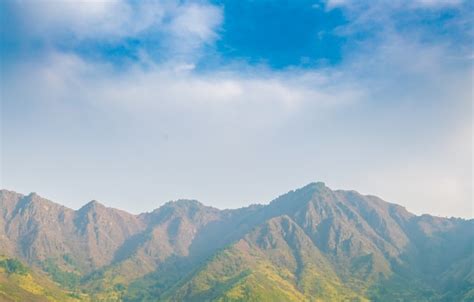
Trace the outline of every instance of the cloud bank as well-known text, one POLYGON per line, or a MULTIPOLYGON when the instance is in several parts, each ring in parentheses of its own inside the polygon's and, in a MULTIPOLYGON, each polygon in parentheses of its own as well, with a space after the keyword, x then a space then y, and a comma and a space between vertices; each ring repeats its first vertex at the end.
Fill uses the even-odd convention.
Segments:
POLYGON ((315 180, 322 180, 334 188, 353 188, 405 205, 413 212, 472 217, 472 61, 466 46, 466 23, 461 2, 417 1, 415 10, 461 10, 458 18, 437 25, 455 32, 449 38, 409 20, 403 27, 392 15, 402 6, 377 4, 365 11, 345 1, 331 1, 316 9, 341 10, 348 18, 331 33, 350 41, 343 49, 344 59, 337 64, 312 67, 288 66, 278 69, 219 54, 214 45, 225 36, 225 3, 217 5, 202 1, 146 1, 138 3, 118 0, 105 2, 65 1, 55 8, 30 2, 10 1, 7 8, 18 17, 9 24, 11 32, 5 40, 12 41, 13 34, 43 46, 40 54, 32 56, 28 46, 21 57, 12 57, 2 70, 2 186, 26 192, 34 190, 74 206, 88 199, 104 199, 119 207, 136 212, 154 208, 150 203, 185 197, 201 199, 219 207, 234 207, 253 202, 265 202, 285 191, 315 180), (371 35, 359 38, 361 31, 371 35), (454 48, 455 41, 463 47, 454 48))

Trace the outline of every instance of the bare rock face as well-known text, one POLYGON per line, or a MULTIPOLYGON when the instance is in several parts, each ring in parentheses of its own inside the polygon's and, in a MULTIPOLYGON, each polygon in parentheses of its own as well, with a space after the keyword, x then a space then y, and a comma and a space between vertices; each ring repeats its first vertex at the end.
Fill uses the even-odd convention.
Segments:
POLYGON ((8 209, 4 215, 5 223, 4 231, 7 237, 14 245, 13 249, 15 253, 30 261, 39 260, 56 256, 67 251, 68 247, 65 238, 70 227, 74 213, 74 211, 44 199, 34 193, 24 196, 10 192, 2 191, 2 203, 6 204, 8 209))
POLYGON ((136 216, 117 209, 107 208, 96 201, 91 201, 76 212, 73 219, 74 228, 73 229, 81 247, 86 253, 92 268, 97 268, 111 263, 117 249, 121 247, 127 239, 141 231, 145 228, 145 224, 136 216))
POLYGON ((77 211, 72 210, 40 197, 35 193, 25 196, 2 189, 0 197, 0 203, 2 211, 0 235, 6 240, 1 240, 0 244, 5 246, 4 251, 11 255, 17 255, 30 263, 37 263, 49 259, 61 259, 67 254, 81 269, 88 271, 110 263, 116 250, 124 243, 127 238, 142 230, 144 225, 137 216, 118 210, 105 207, 96 201, 92 201, 77 211))

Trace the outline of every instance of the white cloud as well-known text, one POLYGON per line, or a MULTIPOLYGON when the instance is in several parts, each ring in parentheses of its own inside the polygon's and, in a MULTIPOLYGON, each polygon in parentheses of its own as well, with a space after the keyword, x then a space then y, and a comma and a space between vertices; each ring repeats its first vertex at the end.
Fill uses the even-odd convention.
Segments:
POLYGON ((155 35, 161 35, 163 39, 176 48, 169 51, 190 52, 197 49, 203 44, 212 43, 217 37, 216 31, 222 20, 222 13, 219 7, 203 2, 189 3, 176 0, 151 0, 139 1, 117 0, 98 1, 84 0, 44 1, 28 1, 12 0, 15 8, 22 13, 18 14, 23 18, 23 24, 29 35, 34 35, 52 43, 66 39, 75 39, 80 41, 86 39, 112 40, 136 36, 144 32, 155 35))
POLYGON ((326 2, 326 8, 328 9, 332 9, 337 7, 341 7, 349 4, 351 2, 347 0, 329 0, 327 1, 326 2))
POLYGON ((459 5, 464 1, 462 0, 416 0, 418 1, 413 1, 413 5, 415 6, 426 7, 437 8, 451 6, 455 6, 459 5))
MULTIPOLYGON (((141 2, 133 6, 128 2, 118 0, 105 3, 86 2, 78 9, 75 2, 66 2, 56 14, 53 6, 31 7, 30 16, 35 20, 30 27, 48 36, 70 30, 79 39, 135 35, 151 28, 167 33, 166 38, 175 51, 185 55, 156 65, 146 52, 140 54, 140 63, 118 71, 115 66, 56 51, 47 56, 16 64, 14 71, 3 78, 2 94, 5 141, 10 141, 3 154, 8 184, 33 184, 27 190, 38 190, 34 185, 38 180, 49 184, 52 197, 60 187, 68 188, 73 181, 87 191, 92 187, 108 196, 116 191, 119 202, 122 192, 145 201, 158 195, 160 200, 182 197, 185 187, 202 188, 214 183, 213 188, 189 193, 188 197, 208 199, 215 192, 228 199, 229 183, 246 188, 253 186, 252 201, 266 201, 280 193, 279 184, 288 189, 315 180, 322 180, 341 188, 355 188, 405 205, 417 212, 464 216, 472 201, 471 149, 472 132, 464 130, 466 121, 472 122, 472 117, 466 117, 466 109, 471 107, 472 66, 452 58, 447 46, 439 41, 433 44, 423 43, 416 33, 400 34, 388 25, 382 36, 345 56, 341 65, 328 69, 275 71, 238 65, 200 73, 186 55, 217 38, 217 28, 222 21, 221 9, 207 4, 181 4, 175 1, 141 2), (264 186, 276 189, 263 198, 257 198, 264 186), (173 184, 161 191, 156 184, 173 184)), ((353 25, 373 24, 375 16, 385 20, 380 11, 374 10, 357 16, 353 25)), ((241 205, 242 195, 237 194, 230 207, 241 205)), ((81 202, 78 191, 67 190, 71 197, 81 202)), ((129 207, 128 200, 123 198, 121 207, 129 207)), ((142 204, 142 208, 149 210, 150 205, 142 204)))
POLYGON ((208 74, 194 73, 192 64, 174 64, 155 65, 151 68, 143 69, 137 65, 124 72, 117 72, 112 65, 86 61, 76 55, 57 53, 49 55, 47 60, 36 63, 27 63, 18 66, 12 85, 17 86, 27 82, 30 89, 22 92, 21 98, 59 105, 64 102, 70 102, 71 97, 77 102, 91 103, 95 106, 117 106, 140 111, 158 110, 164 106, 175 106, 187 108, 221 106, 236 106, 243 110, 242 114, 251 114, 255 106, 269 106, 271 113, 278 109, 283 114, 291 114, 292 110, 298 110, 306 104, 326 108, 356 102, 362 98, 365 92, 355 85, 345 84, 332 85, 327 83, 337 81, 341 74, 326 72, 286 72, 276 73, 255 69, 251 77, 234 71, 218 71, 208 74))
MULTIPOLYGON (((182 197, 184 187, 203 188, 210 183, 220 184, 205 192, 197 190, 187 194, 191 197, 217 201, 214 205, 224 207, 222 202, 211 197, 219 187, 230 189, 229 183, 248 188, 254 182, 252 201, 267 201, 281 191, 275 183, 289 189, 313 180, 323 180, 336 188, 354 188, 407 206, 409 210, 467 217, 471 201, 470 144, 472 132, 461 130, 470 118, 465 115, 470 99, 468 68, 452 67, 443 47, 428 46, 397 36, 391 36, 379 46, 351 58, 339 67, 316 71, 268 71, 249 67, 243 72, 222 69, 207 73, 195 72, 192 65, 173 64, 151 65, 144 69, 138 65, 118 72, 111 64, 92 62, 71 54, 53 53, 46 60, 23 62, 4 81, 5 139, 11 143, 4 150, 6 186, 18 182, 32 185, 25 190, 36 190, 35 181, 43 178, 51 184, 51 195, 67 178, 78 182, 85 190, 91 186, 109 196, 121 179, 119 166, 127 170, 127 195, 142 194, 142 201, 156 195, 156 183, 169 185, 160 192, 160 200, 182 197), (25 175, 36 175, 30 167, 56 167, 53 175, 25 179, 25 175), (36 151, 26 159, 21 156, 25 140, 36 151), (265 185, 274 189, 263 196, 259 193, 265 185), (93 177, 88 176, 92 168, 97 175, 93 177)), ((225 206, 240 206, 242 201, 234 200, 225 206)), ((118 207, 130 207, 124 199, 118 207)), ((142 209, 151 208, 144 202, 142 209)), ((223 188, 219 196, 226 196, 223 188)))
POLYGON ((337 0, 326 0, 326 9, 333 9, 339 7, 352 7, 365 6, 372 7, 381 6, 387 9, 395 9, 393 8, 401 9, 424 8, 443 8, 451 6, 457 6, 463 3, 463 0, 406 0, 384 1, 371 1, 337 0))
POLYGON ((121 36, 136 30, 136 24, 130 24, 130 20, 133 12, 131 7, 125 2, 121 0, 101 1, 92 1, 80 0, 78 1, 66 0, 64 1, 15 1, 16 8, 22 12, 26 26, 35 34, 44 36, 62 34, 66 33, 73 34, 78 38, 84 38, 109 35, 114 36, 121 36))
POLYGON ((38 43, 47 52, 69 47, 74 51, 78 49, 86 49, 94 55, 101 51, 100 47, 127 47, 127 37, 142 41, 152 40, 131 49, 132 55, 137 55, 142 64, 151 65, 157 60, 185 68, 190 68, 200 59, 206 46, 212 45, 218 37, 218 31, 222 21, 222 8, 203 1, 155 0, 134 1, 130 0, 111 0, 103 1, 81 0, 33 1, 7 0, 19 22, 13 25, 17 28, 12 28, 21 39, 29 39, 38 43), (157 46, 151 48, 151 42, 157 46), (91 52, 90 45, 94 45, 91 52))
POLYGON ((217 36, 214 29, 222 22, 221 10, 216 7, 209 5, 204 6, 196 4, 186 4, 178 7, 175 14, 176 17, 172 20, 170 26, 171 30, 177 37, 184 38, 190 36, 194 36, 200 40, 206 42, 215 39, 217 36))
POLYGON ((192 3, 193 4, 184 4, 177 6, 173 12, 171 21, 165 25, 169 38, 167 43, 171 49, 172 55, 178 60, 191 61, 196 59, 196 51, 202 46, 212 44, 218 37, 216 30, 222 22, 222 14, 221 9, 215 6, 192 3))

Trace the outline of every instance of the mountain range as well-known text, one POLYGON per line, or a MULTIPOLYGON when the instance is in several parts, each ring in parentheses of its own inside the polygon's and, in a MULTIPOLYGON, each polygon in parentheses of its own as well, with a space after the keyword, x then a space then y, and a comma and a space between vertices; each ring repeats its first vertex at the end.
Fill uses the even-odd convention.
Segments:
POLYGON ((154 211, 135 215, 91 201, 76 211, 33 194, 25 195, 6 190, 0 190, 0 301, 474 301, 474 220, 415 215, 400 206, 369 195, 362 195, 354 191, 332 190, 319 181, 284 194, 266 205, 252 205, 244 208, 222 210, 206 206, 195 200, 180 200, 166 203, 154 211))

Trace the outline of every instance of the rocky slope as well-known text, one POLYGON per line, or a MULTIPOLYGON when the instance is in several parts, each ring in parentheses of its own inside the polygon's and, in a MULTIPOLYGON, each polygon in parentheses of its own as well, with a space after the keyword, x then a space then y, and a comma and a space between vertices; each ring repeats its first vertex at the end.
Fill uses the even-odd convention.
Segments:
POLYGON ((331 190, 322 183, 312 183, 300 189, 284 194, 267 205, 257 205, 235 210, 219 210, 191 200, 169 202, 153 212, 136 215, 106 207, 94 201, 75 211, 32 194, 26 196, 5 190, 0 191, 0 249, 4 255, 21 259, 30 265, 46 272, 64 287, 84 290, 96 300, 156 301, 156 299, 174 301, 257 301, 278 299, 284 301, 413 301, 468 301, 474 297, 474 221, 414 215, 397 205, 386 202, 376 197, 362 195, 354 191, 331 190))

